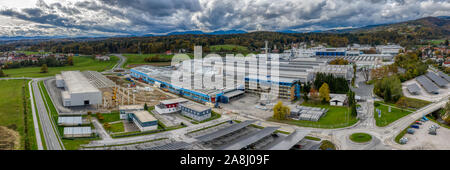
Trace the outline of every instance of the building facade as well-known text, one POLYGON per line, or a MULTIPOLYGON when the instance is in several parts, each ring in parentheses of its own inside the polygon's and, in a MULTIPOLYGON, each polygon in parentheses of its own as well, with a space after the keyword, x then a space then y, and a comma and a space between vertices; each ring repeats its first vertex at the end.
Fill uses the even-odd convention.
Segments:
POLYGON ((206 106, 191 102, 187 102, 180 105, 181 113, 183 115, 191 118, 197 121, 202 121, 211 117, 211 108, 206 106))

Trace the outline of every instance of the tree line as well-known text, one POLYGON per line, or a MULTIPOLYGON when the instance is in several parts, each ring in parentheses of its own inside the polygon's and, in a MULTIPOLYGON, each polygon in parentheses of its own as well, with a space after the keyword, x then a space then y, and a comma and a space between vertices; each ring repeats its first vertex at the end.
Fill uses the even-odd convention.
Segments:
POLYGON ((48 56, 50 57, 42 58, 38 58, 37 61, 34 61, 30 59, 26 60, 18 61, 14 61, 9 63, 5 63, 2 67, 5 69, 18 68, 34 66, 41 66, 45 64, 49 67, 60 67, 68 65, 73 65, 73 58, 71 57, 66 57, 62 59, 58 59, 53 56, 48 56))
POLYGON ((341 77, 336 77, 332 74, 321 73, 317 73, 315 79, 313 83, 314 88, 317 89, 318 89, 325 83, 329 86, 330 92, 333 93, 346 94, 349 90, 349 86, 348 82, 345 78, 341 77))
POLYGON ((28 50, 33 51, 42 50, 55 53, 70 53, 91 55, 94 54, 117 53, 142 53, 146 54, 153 53, 162 53, 168 50, 176 51, 180 49, 184 49, 192 53, 194 45, 200 45, 204 47, 205 52, 209 52, 209 46, 227 44, 240 45, 248 48, 250 52, 255 52, 264 47, 266 39, 269 43, 269 48, 275 45, 283 52, 284 47, 293 43, 305 42, 310 46, 312 41, 315 43, 325 43, 334 47, 344 47, 353 43, 375 45, 387 44, 388 42, 397 43, 403 46, 409 46, 422 43, 422 39, 427 37, 415 36, 407 36, 394 32, 383 31, 363 33, 290 33, 268 32, 263 31, 241 34, 211 35, 195 35, 191 34, 162 36, 136 37, 119 37, 88 41, 70 40, 53 40, 42 42, 24 42, 12 43, 0 46, 0 51, 9 51, 13 50, 17 47, 25 46, 29 46, 28 50))

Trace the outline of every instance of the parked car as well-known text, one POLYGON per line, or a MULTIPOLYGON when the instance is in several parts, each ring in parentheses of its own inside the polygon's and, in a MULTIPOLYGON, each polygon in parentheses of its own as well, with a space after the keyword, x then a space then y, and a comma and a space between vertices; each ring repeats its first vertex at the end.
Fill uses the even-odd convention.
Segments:
POLYGON ((429 129, 429 134, 432 135, 437 135, 436 129, 429 129))
POLYGON ((439 129, 441 127, 439 126, 434 124, 430 126, 432 127, 431 128, 439 129))
POLYGON ((421 125, 423 124, 419 122, 415 122, 416 125, 421 125))
POLYGON ((408 130, 407 128, 407 133, 410 134, 414 134, 415 130, 411 128, 409 128, 408 130))
POLYGON ((411 128, 419 129, 419 126, 417 125, 411 125, 411 128))

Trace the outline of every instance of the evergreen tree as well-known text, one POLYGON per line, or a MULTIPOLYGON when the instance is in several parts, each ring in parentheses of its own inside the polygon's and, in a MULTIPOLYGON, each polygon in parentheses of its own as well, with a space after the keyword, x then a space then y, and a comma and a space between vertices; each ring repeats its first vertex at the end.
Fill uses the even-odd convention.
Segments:
POLYGON ((384 93, 384 102, 388 102, 392 101, 391 90, 390 88, 387 88, 384 93))
POLYGON ((148 106, 146 102, 144 105, 144 110, 148 110, 148 106))

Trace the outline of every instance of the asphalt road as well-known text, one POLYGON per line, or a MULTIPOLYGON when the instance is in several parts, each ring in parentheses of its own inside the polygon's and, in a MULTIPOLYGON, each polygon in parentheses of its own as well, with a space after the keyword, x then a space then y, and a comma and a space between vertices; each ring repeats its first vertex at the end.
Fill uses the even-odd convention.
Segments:
MULTIPOLYGON (((53 123, 47 111, 43 96, 41 94, 37 82, 42 79, 36 79, 32 81, 32 86, 34 93, 35 101, 37 112, 39 116, 39 121, 40 121, 44 139, 47 147, 47 150, 64 150, 64 146, 61 146, 60 140, 59 136, 56 131, 57 129, 58 128, 54 127, 53 123)), ((39 133, 39 131, 36 132, 39 133)))
POLYGON ((30 101, 32 109, 31 108, 32 112, 34 128, 36 139, 38 150, 44 150, 41 138, 41 134, 38 132, 40 132, 39 127, 39 122, 36 113, 35 104, 33 98, 34 100, 34 96, 32 90, 32 81, 30 81, 28 85, 29 89, 30 97, 30 101))

